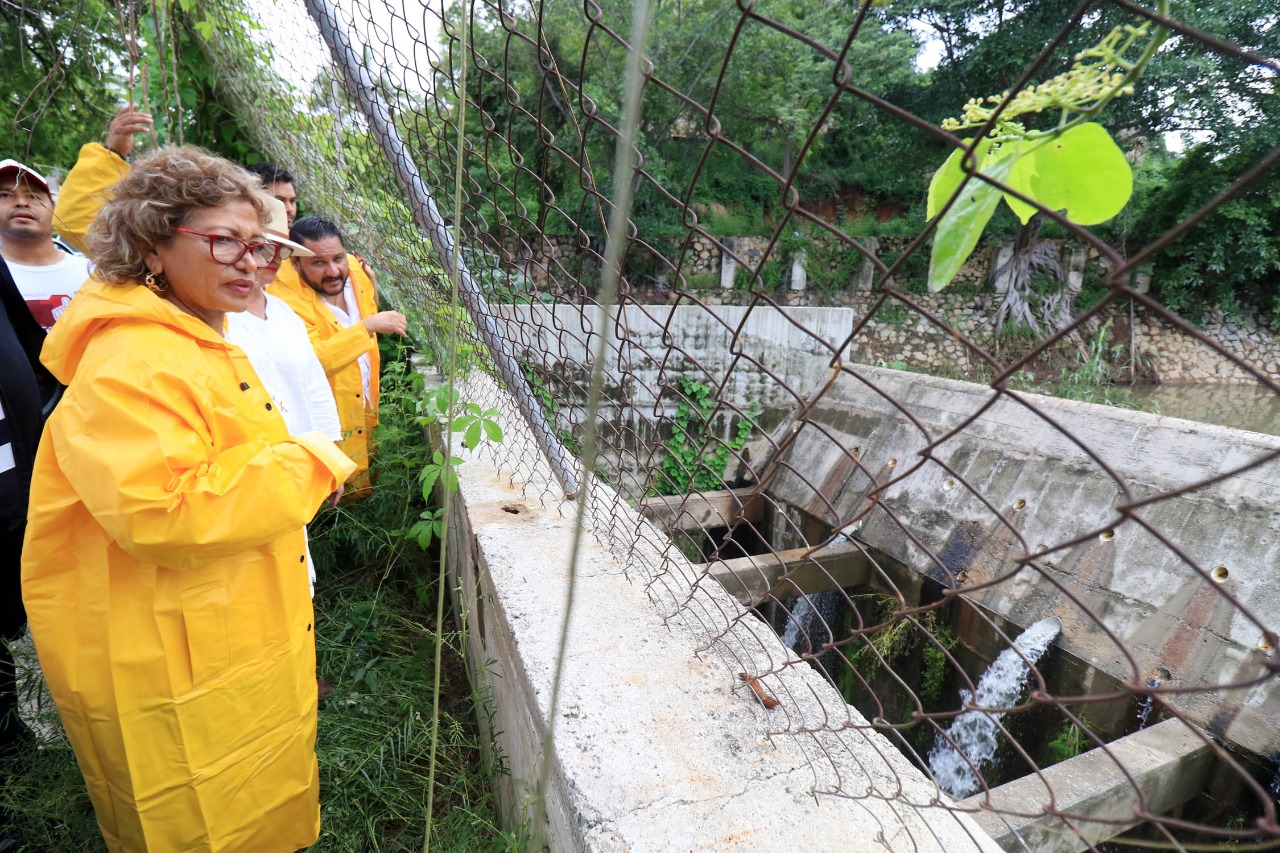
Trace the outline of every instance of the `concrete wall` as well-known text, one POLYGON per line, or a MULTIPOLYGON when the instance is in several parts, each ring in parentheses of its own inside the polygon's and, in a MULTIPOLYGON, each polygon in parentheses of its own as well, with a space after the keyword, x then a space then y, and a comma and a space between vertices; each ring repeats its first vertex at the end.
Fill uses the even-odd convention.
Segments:
MULTIPOLYGON (((840 348, 859 320, 872 309, 875 296, 866 293, 848 293, 843 307, 785 307, 726 305, 629 305, 622 315, 630 345, 609 364, 615 375, 628 374, 641 404, 651 402, 659 368, 671 375, 701 367, 719 382, 735 359, 749 369, 735 371, 727 399, 793 407, 798 398, 785 391, 784 383, 804 397, 829 378, 828 364, 837 349, 843 359, 869 364, 901 362, 912 370, 965 377, 979 365, 965 345, 923 318, 895 307, 875 313, 850 345, 840 348)), ((1249 383, 1257 381, 1222 355, 1144 310, 1136 312, 1135 333, 1130 335, 1129 305, 1119 304, 1085 330, 1090 335, 1109 317, 1118 333, 1111 342, 1123 348, 1114 358, 1114 368, 1123 372, 1130 368, 1130 345, 1136 349, 1139 374, 1167 383, 1249 383)), ((600 312, 592 306, 501 305, 494 308, 507 320, 509 337, 534 359, 582 366, 589 333, 601 328, 600 312), (529 339, 531 325, 541 332, 529 339)), ((1208 315, 1202 331, 1223 348, 1280 381, 1280 335, 1257 318, 1230 319, 1220 314, 1208 315)), ((960 296, 943 294, 913 296, 928 310, 944 318, 964 336, 990 352, 997 350, 996 331, 989 323, 998 306, 999 295, 960 296)))
MULTIPOLYGON (((560 500, 526 430, 514 416, 504 418, 504 443, 465 456, 449 523, 448 566, 472 672, 489 688, 495 710, 491 725, 511 772, 499 782, 499 800, 513 821, 529 817, 543 762, 549 763, 550 785, 538 825, 552 851, 790 850, 959 851, 1000 849, 966 816, 949 810, 949 804, 883 736, 873 731, 807 663, 785 666, 762 681, 782 703, 766 711, 737 674, 766 672, 792 656, 764 624, 747 615, 716 583, 701 583, 689 564, 659 544, 666 540, 604 486, 594 487, 575 578, 570 572, 577 506, 560 500), (558 640, 570 583, 575 591, 569 635, 563 648, 558 640), (564 665, 562 693, 552 709, 552 686, 558 661, 564 665), (527 475, 512 476, 510 459, 521 459, 527 475), (546 749, 551 720, 555 720, 554 746, 546 749)), ((511 411, 510 402, 481 375, 462 394, 511 411)))
POLYGON ((1024 626, 1051 614, 1062 619, 1064 648, 1114 677, 1141 687, 1160 666, 1172 672, 1174 688, 1199 690, 1166 697, 1195 723, 1262 756, 1280 751, 1280 691, 1276 691, 1275 629, 1280 626, 1280 438, 1106 407, 1026 395, 1033 409, 978 385, 857 365, 836 383, 801 430, 777 477, 765 486, 772 497, 852 534, 902 563, 952 587, 963 570, 975 602, 1024 626), (1185 489, 1187 493, 1144 503, 1146 499, 1185 489))

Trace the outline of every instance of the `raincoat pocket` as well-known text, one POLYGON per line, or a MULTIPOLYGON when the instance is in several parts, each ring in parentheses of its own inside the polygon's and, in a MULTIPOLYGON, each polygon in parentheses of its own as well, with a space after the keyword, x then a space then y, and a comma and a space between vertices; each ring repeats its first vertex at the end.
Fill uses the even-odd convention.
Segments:
POLYGON ((180 605, 186 636, 191 669, 192 685, 197 686, 224 671, 231 663, 230 641, 227 623, 225 591, 220 583, 214 582, 185 591, 179 594, 180 605))

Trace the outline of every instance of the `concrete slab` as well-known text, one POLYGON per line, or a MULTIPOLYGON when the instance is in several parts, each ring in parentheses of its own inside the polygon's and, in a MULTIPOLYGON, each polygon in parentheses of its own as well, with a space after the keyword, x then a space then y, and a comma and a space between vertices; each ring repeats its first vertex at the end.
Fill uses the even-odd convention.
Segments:
POLYGON ((642 499, 639 503, 640 514, 665 530, 701 531, 728 526, 741 522, 756 524, 762 521, 765 502, 758 495, 754 487, 741 488, 672 496, 655 496, 642 499))
POLYGON ((1175 691, 1163 697, 1195 724, 1264 757, 1280 751, 1280 665, 1274 649, 1280 611, 1280 438, 1150 414, 1029 394, 999 397, 988 386, 856 365, 836 382, 798 432, 777 477, 763 487, 771 501, 804 510, 945 587, 971 588, 965 597, 1024 627, 1049 615, 1062 619, 1062 647, 1121 682, 1143 685, 1160 667, 1172 674, 1175 691), (844 466, 851 447, 859 448, 859 465, 820 495, 800 472, 820 472, 844 466))
POLYGON ((813 593, 862 585, 868 581, 868 559, 864 549, 846 540, 823 548, 799 548, 769 554, 709 562, 700 566, 744 606, 752 607, 772 598, 776 599, 793 598, 803 593, 813 593))
POLYGON ((1039 853, 1080 853, 1137 825, 1134 813, 1165 814, 1204 791, 1213 763, 1213 752, 1203 736, 1176 719, 1160 723, 1029 776, 959 802, 960 807, 976 809, 975 820, 994 837, 1004 850, 1017 853, 1029 850, 1039 853), (1044 813, 1050 803, 1058 814, 1088 816, 1084 819, 1069 819, 1044 813))
MULTIPOLYGON (((966 816, 952 811, 931 783, 807 664, 800 663, 766 626, 665 544, 666 539, 603 485, 593 487, 588 525, 579 529, 574 504, 560 502, 521 422, 509 416, 503 446, 467 454, 458 471, 460 489, 450 521, 448 563, 467 629, 468 658, 494 699, 492 729, 511 769, 498 791, 504 807, 513 817, 529 816, 543 762, 551 764, 543 828, 551 850, 627 851, 808 849, 852 851, 995 851, 1000 848, 966 816), (755 674, 780 706, 767 711, 738 673, 755 674), (553 710, 551 695, 556 666, 563 659, 562 695, 553 710), (559 638, 571 588, 574 600, 566 643, 559 638), (570 564, 578 533, 576 572, 570 564), (512 464, 529 473, 514 478, 512 464), (555 742, 546 741, 554 718, 555 742)), ((483 375, 463 393, 467 399, 501 404, 502 396, 483 375)))

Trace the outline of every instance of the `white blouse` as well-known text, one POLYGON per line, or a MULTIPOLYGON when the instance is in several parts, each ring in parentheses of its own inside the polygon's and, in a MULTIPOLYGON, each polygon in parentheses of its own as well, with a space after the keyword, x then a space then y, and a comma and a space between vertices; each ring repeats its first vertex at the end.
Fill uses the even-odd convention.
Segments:
POLYGON ((319 429, 336 442, 342 439, 341 426, 333 394, 323 369, 313 349, 303 322, 286 303, 267 292, 266 320, 260 319, 248 311, 227 314, 227 340, 239 346, 245 353, 281 414, 291 435, 299 435, 319 429))

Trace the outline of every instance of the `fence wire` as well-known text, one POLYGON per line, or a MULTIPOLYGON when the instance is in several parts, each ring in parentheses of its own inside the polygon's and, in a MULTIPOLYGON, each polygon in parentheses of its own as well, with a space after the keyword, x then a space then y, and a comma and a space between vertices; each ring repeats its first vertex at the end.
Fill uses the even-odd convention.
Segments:
MULTIPOLYGON (((1186 321, 1147 292, 1150 263, 1261 182, 1280 155, 1273 146, 1193 212, 1136 246, 1041 209, 1058 233, 1038 247, 994 245, 962 296, 932 295, 920 286, 936 223, 887 237, 866 231, 877 211, 814 203, 805 159, 851 109, 866 128, 895 127, 946 155, 960 140, 877 88, 876 42, 886 11, 869 4, 662 4, 652 38, 681 46, 644 65, 645 121, 636 140, 619 136, 630 7, 625 3, 424 5, 414 0, 282 1, 253 29, 231 6, 209 3, 216 83, 270 154, 293 171, 308 208, 339 220, 440 365, 446 364, 445 332, 456 315, 463 333, 458 372, 498 379, 469 385, 481 406, 522 404, 545 454, 579 453, 593 354, 602 337, 608 353, 596 448, 599 478, 611 488, 589 493, 592 532, 628 558, 630 576, 672 620, 694 631, 699 647, 779 703, 761 714, 772 733, 807 739, 819 795, 895 797, 839 777, 837 750, 866 761, 859 732, 881 732, 950 795, 914 806, 997 815, 1000 826, 1039 819, 1050 832, 1120 845, 1181 848, 1280 841, 1274 798, 1280 782, 1276 646, 1280 439, 1039 395, 1026 378, 1044 365, 1093 363, 1124 345, 1136 375, 1160 340, 1211 354, 1222 376, 1254 386, 1263 406, 1280 397, 1276 366, 1186 321), (616 145, 634 145, 637 159, 617 310, 608 323, 599 304, 616 145), (1019 308, 1007 285, 1013 264, 1056 271, 1042 335, 1011 341, 990 318, 1019 308), (759 235, 727 236, 714 165, 731 162, 768 216, 759 235), (747 131, 741 89, 754 83, 791 128, 785 142, 765 148, 747 131), (779 672, 812 666, 839 690, 839 701, 790 694, 779 672), (1084 759, 1108 809, 1073 789, 1065 768, 1084 759), (451 304, 445 271, 456 259, 467 268, 461 309, 451 304), (1133 744, 1176 745, 1173 765, 1151 764, 1133 744), (1081 278, 1093 275, 1096 299, 1078 311, 1081 278), (799 271, 806 267, 837 279, 822 292, 799 271), (1174 796, 1157 782, 1172 774, 1192 779, 1174 796), (929 358, 941 379, 904 372, 929 358), (456 210, 453 187, 460 167, 464 194, 456 210)), ((998 105, 1054 70, 1101 21, 1164 24, 1187 61, 1250 69, 1263 88, 1274 87, 1277 62, 1134 2, 1057 3, 1058 29, 998 105)), ((500 445, 490 450, 526 497, 557 507, 575 488, 571 459, 548 481, 535 460, 500 445)))

